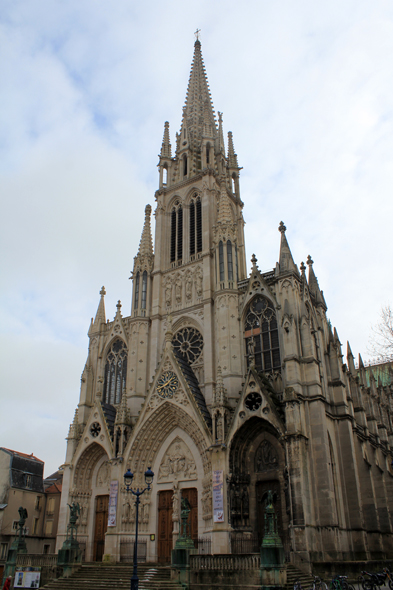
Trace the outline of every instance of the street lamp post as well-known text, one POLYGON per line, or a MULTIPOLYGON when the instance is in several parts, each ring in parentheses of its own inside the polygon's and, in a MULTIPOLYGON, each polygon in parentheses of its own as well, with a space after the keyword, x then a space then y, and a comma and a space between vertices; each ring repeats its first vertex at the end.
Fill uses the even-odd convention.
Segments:
POLYGON ((139 580, 137 573, 137 555, 138 533, 138 513, 139 509, 140 497, 145 491, 150 491, 152 482, 153 482, 154 474, 149 466, 144 475, 145 477, 145 482, 147 487, 140 491, 138 487, 135 492, 131 487, 134 475, 129 468, 124 475, 124 481, 126 488, 127 492, 131 492, 132 494, 136 496, 136 519, 135 538, 134 549, 133 570, 133 574, 131 578, 131 590, 138 590, 139 580))

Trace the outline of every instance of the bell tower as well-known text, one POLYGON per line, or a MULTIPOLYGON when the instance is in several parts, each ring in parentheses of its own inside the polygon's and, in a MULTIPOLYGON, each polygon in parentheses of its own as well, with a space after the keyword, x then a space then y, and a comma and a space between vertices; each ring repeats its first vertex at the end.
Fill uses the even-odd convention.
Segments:
MULTIPOLYGON (((240 198, 239 174, 240 170, 234 148, 232 133, 228 133, 228 151, 225 150, 222 112, 215 115, 201 51, 201 41, 197 38, 194 45, 194 53, 180 128, 176 136, 174 156, 172 152, 169 122, 165 122, 164 131, 158 166, 159 172, 159 186, 156 194, 154 258, 150 256, 151 266, 139 271, 148 275, 148 303, 146 313, 151 318, 148 378, 153 377, 162 353, 168 313, 173 316, 174 350, 187 361, 194 371, 209 406, 213 403, 213 391, 217 378, 217 365, 221 366, 223 382, 229 399, 240 390, 244 361, 240 350, 233 351, 234 343, 242 342, 238 317, 238 283, 246 278, 246 265, 244 239, 243 203, 240 198), (220 299, 220 314, 216 308, 217 298, 220 299), (231 326, 226 325, 229 317, 231 326)), ((138 271, 135 267, 133 290, 134 315, 139 314, 135 302, 141 298, 141 288, 136 279, 138 271)))

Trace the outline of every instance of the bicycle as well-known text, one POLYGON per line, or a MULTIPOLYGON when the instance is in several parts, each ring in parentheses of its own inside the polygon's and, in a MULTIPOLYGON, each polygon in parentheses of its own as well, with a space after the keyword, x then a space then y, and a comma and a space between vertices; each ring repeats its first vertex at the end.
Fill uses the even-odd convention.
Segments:
POLYGON ((299 580, 294 581, 293 590, 303 590, 303 589, 299 580))
POLYGON ((328 587, 326 583, 322 581, 320 577, 318 576, 314 576, 314 579, 312 584, 310 590, 328 590, 328 587))
POLYGON ((348 582, 347 581, 348 576, 342 575, 338 575, 333 578, 330 585, 330 590, 355 590, 354 586, 348 582))

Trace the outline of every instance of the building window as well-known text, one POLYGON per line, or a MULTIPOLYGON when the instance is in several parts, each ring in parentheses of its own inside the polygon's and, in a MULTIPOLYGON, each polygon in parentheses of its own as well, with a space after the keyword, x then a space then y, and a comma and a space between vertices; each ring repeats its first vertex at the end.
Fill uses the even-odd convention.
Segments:
POLYGON ((2 560, 6 560, 8 551, 8 543, 1 543, 0 552, 0 559, 2 560))
POLYGON ((41 498, 42 497, 38 496, 37 495, 35 505, 35 509, 36 511, 40 511, 41 507, 40 506, 40 502, 41 498))
POLYGON ((171 228, 170 261, 171 263, 176 261, 181 262, 182 260, 182 252, 183 230, 183 214, 181 205, 178 202, 173 208, 171 212, 171 228))
POLYGON ((228 275, 228 281, 233 281, 233 267, 232 248, 232 244, 230 240, 228 240, 227 243, 227 255, 228 275))
POLYGON ((43 554, 49 554, 50 550, 50 545, 48 544, 44 544, 43 549, 43 554))
POLYGON ((199 197, 195 197, 191 200, 190 207, 190 229, 189 233, 190 237, 190 257, 202 251, 202 219, 201 200, 199 197))
POLYGON ((147 287, 147 271, 144 271, 142 277, 142 292, 141 309, 146 309, 146 305, 147 287))
POLYGON ((219 243, 219 266, 220 278, 220 282, 222 282, 225 280, 224 269, 224 258, 223 243, 221 240, 219 243))
POLYGON ((127 348, 124 342, 120 339, 116 339, 112 344, 107 356, 105 371, 105 375, 103 399, 103 403, 112 404, 116 404, 120 403, 122 393, 126 385, 127 357, 127 348))
POLYGON ((31 489, 32 485, 32 479, 30 474, 25 474, 24 477, 25 483, 25 487, 31 489))
POLYGON ((188 172, 188 162, 187 155, 184 155, 183 158, 183 177, 186 177, 188 172))
POLYGON ((48 501, 47 510, 46 512, 47 516, 53 516, 54 512, 55 502, 55 498, 51 497, 50 497, 48 501))
POLYGON ((135 282, 135 292, 134 305, 134 309, 136 309, 138 308, 139 300, 139 287, 140 275, 139 270, 136 275, 135 282))
POLYGON ((210 163, 210 146, 209 142, 206 146, 206 161, 207 167, 210 163))
POLYGON ((168 171, 166 165, 165 165, 163 169, 163 185, 166 185, 167 183, 167 177, 168 171))
POLYGON ((53 520, 48 520, 47 522, 46 520, 45 531, 45 536, 48 536, 52 534, 53 528, 53 520))
POLYGON ((249 363, 249 358, 253 353, 255 360, 255 365, 258 370, 265 372, 280 370, 281 366, 277 322, 275 310, 271 302, 265 297, 258 295, 253 299, 248 308, 245 320, 245 338, 247 357, 249 363))
POLYGON ((32 534, 35 535, 39 532, 38 531, 39 518, 34 518, 33 521, 33 530, 32 534))

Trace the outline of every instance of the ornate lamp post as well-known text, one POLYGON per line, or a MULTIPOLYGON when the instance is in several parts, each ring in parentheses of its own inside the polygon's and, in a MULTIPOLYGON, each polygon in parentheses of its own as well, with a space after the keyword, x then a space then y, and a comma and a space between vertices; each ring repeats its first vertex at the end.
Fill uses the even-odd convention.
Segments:
POLYGON ((137 555, 138 533, 138 513, 140 500, 140 496, 146 491, 150 491, 151 487, 150 487, 153 481, 154 474, 149 466, 144 475, 145 477, 145 482, 147 487, 140 491, 138 487, 135 492, 131 487, 134 475, 129 468, 124 475, 124 481, 126 488, 127 492, 131 492, 132 494, 136 496, 136 517, 135 540, 134 547, 133 570, 133 574, 131 578, 131 590, 138 590, 139 580, 137 573, 137 555))

